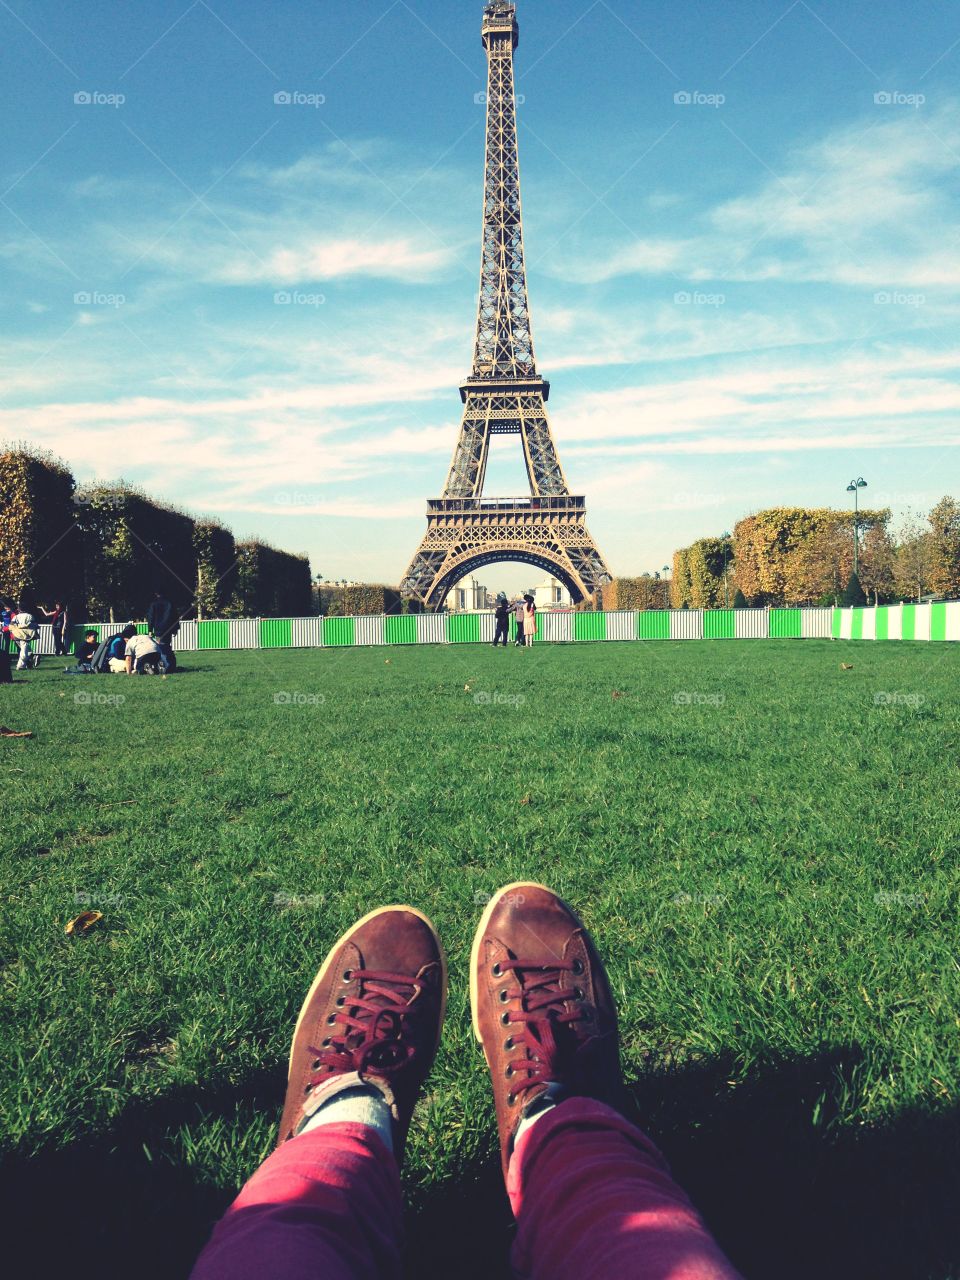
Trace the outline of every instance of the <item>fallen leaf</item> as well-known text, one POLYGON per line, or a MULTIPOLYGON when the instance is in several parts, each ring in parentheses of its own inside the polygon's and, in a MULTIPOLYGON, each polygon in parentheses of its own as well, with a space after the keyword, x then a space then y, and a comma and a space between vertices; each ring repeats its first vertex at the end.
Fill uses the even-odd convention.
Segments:
POLYGON ((464 691, 469 692, 471 691, 471 685, 468 683, 464 685, 464 691))
POLYGON ((80 936, 90 930, 102 917, 102 913, 98 911, 85 911, 66 924, 65 933, 69 936, 80 936))
POLYGON ((623 691, 617 690, 612 690, 611 695, 612 699, 616 700, 624 696, 623 691))
POLYGON ((0 726, 0 737, 25 738, 29 738, 33 737, 33 731, 16 731, 4 726, 0 726))
POLYGON ((840 666, 841 670, 849 670, 853 669, 853 664, 841 663, 840 666))
POLYGON ((531 796, 527 793, 520 801, 520 805, 526 805, 530 804, 531 800, 531 796))
POLYGON ((385 661, 385 665, 389 665, 391 664, 391 660, 390 659, 386 659, 385 661))

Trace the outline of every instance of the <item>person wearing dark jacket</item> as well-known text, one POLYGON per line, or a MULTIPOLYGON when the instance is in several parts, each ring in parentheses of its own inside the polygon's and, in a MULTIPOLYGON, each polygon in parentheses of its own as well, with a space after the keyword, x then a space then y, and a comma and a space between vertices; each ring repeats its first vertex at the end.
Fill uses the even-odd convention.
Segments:
POLYGON ((503 646, 507 648, 509 635, 509 619, 511 610, 505 594, 501 593, 497 596, 495 612, 495 634, 492 646, 497 647, 499 641, 502 640, 503 646))
POLYGON ((159 649, 161 662, 166 672, 174 670, 177 664, 172 646, 172 637, 178 629, 178 622, 175 616, 173 606, 158 588, 154 593, 153 600, 148 609, 146 620, 151 634, 159 649))

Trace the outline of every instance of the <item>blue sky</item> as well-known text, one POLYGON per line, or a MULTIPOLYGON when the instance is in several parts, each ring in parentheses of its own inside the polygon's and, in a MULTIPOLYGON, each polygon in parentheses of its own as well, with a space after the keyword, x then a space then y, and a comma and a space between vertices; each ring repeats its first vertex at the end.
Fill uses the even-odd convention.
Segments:
MULTIPOLYGON (((398 581, 424 530, 424 499, 440 494, 459 421, 458 382, 469 372, 478 280, 485 71, 478 0, 137 3, 0 0, 3 115, 0 439, 34 441, 66 458, 79 480, 127 478, 159 496, 302 552, 327 576, 398 581)), ((956 483, 960 411, 960 9, 953 0, 697 3, 520 0, 517 64, 527 265, 538 370, 551 381, 552 425, 571 488, 587 495, 589 524, 614 573, 633 574, 668 564, 674 549, 773 503, 843 505, 847 480, 865 475, 869 504, 925 510, 956 483)), ((516 438, 502 439, 492 457, 487 492, 521 491, 516 438)), ((488 570, 489 586, 518 585, 528 570, 488 570)))

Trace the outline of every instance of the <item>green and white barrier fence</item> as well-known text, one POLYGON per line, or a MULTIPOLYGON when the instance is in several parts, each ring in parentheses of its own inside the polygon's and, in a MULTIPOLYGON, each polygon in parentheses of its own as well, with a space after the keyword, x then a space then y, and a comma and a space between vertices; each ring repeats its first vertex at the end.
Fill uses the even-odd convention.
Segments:
MULTIPOLYGON (((902 604, 872 608, 811 608, 538 613, 536 641, 550 643, 641 640, 827 638, 845 639, 960 640, 960 601, 928 604, 902 604)), ((183 622, 173 644, 176 651, 306 648, 336 648, 380 645, 492 643, 495 625, 493 613, 435 615, 424 614, 273 619, 225 619, 183 622)), ((70 630, 76 643, 91 629, 102 639, 118 632, 123 622, 76 625, 70 630)), ((42 625, 36 647, 41 654, 53 654, 51 627, 42 625)))

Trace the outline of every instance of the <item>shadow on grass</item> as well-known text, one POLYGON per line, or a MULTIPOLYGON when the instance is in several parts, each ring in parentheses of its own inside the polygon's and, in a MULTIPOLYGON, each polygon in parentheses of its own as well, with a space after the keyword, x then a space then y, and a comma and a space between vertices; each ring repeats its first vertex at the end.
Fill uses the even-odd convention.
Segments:
MULTIPOLYGON (((810 1280, 953 1280, 960 1275, 960 1109, 956 1105, 936 1115, 904 1113, 883 1128, 856 1131, 835 1126, 832 1100, 842 1094, 857 1071, 857 1053, 848 1049, 820 1059, 768 1064, 746 1083, 730 1087, 730 1064, 718 1059, 646 1076, 630 1090, 639 1115, 726 1249, 749 1280, 810 1280)), ((203 1184, 192 1170, 144 1153, 169 1147, 169 1135, 181 1125, 278 1111, 284 1083, 273 1070, 250 1077, 242 1089, 176 1091, 150 1104, 131 1106, 108 1136, 28 1156, 13 1152, 0 1167, 0 1197, 6 1221, 4 1256, 10 1275, 175 1278, 185 1274, 235 1189, 203 1184)), ((455 1183, 409 1189, 407 1273, 411 1280, 476 1280, 507 1276, 512 1227, 496 1159, 466 1170, 455 1183)))

